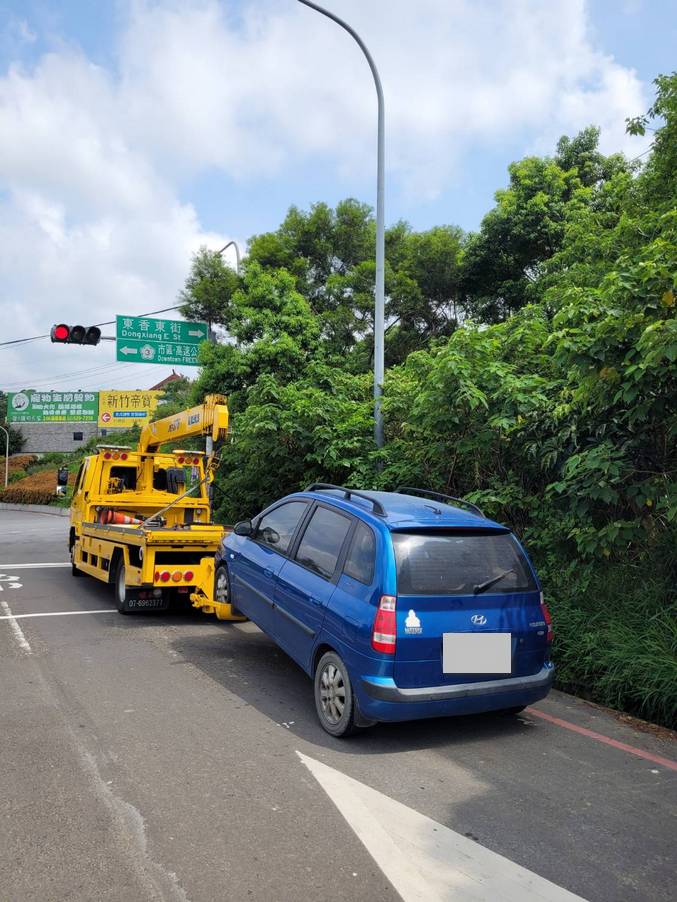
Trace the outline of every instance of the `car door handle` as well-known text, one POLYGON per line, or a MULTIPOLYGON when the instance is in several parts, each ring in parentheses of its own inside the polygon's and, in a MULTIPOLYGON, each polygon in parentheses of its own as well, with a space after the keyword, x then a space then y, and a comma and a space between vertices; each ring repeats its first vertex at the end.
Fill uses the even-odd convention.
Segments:
POLYGON ((318 605, 318 607, 322 603, 320 599, 314 596, 309 596, 309 600, 311 604, 318 605))
POLYGON ((269 569, 265 568, 264 570, 264 574, 267 578, 271 578, 273 575, 273 571, 269 569))

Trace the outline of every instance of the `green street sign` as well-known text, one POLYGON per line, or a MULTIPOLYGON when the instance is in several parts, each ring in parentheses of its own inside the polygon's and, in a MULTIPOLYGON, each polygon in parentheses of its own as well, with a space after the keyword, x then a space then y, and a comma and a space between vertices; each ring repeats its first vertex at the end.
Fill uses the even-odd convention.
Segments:
POLYGON ((27 391, 8 394, 7 421, 14 423, 64 422, 96 422, 98 415, 99 397, 97 392, 27 391))
POLYGON ((198 349, 201 342, 208 339, 208 325, 203 322, 190 322, 152 318, 127 317, 118 315, 116 319, 116 360, 129 362, 189 366, 198 366, 198 349))

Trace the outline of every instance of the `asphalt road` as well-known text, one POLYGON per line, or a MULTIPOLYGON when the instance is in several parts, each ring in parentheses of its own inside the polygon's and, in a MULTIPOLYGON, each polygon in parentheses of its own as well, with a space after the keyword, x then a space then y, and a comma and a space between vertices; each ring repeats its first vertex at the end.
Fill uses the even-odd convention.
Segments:
POLYGON ((666 900, 674 898, 677 781, 675 737, 642 730, 610 713, 558 692, 517 718, 493 715, 378 726, 347 741, 333 740, 317 724, 309 679, 252 624, 223 624, 190 610, 122 616, 113 611, 111 590, 90 578, 73 579, 69 568, 35 566, 66 561, 66 518, 0 510, 0 901, 9 902, 78 900, 191 900, 374 900, 433 898, 425 889, 428 867, 451 867, 420 838, 401 838, 411 826, 459 847, 460 864, 436 898, 501 899, 482 880, 495 865, 498 880, 527 880, 520 866, 537 875, 521 898, 559 899, 538 877, 589 900, 666 900), (407 888, 403 868, 420 875, 420 893, 407 888))

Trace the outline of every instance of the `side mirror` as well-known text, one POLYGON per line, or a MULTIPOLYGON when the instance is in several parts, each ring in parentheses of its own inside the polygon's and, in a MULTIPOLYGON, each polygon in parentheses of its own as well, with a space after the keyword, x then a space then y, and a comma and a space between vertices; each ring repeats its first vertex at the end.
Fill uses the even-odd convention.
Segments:
POLYGON ((250 520, 244 520, 235 524, 233 530, 234 534, 239 536, 248 537, 252 535, 254 531, 252 523, 250 520))

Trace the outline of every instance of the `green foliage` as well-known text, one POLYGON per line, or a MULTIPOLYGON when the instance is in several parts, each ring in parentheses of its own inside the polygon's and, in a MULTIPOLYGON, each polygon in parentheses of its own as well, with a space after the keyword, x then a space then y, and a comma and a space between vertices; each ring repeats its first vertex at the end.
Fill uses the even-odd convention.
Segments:
POLYGON ((191 272, 188 277, 184 288, 180 293, 180 299, 184 305, 180 310, 187 319, 208 322, 210 326, 216 324, 228 327, 229 322, 232 296, 239 286, 240 282, 238 275, 224 263, 222 256, 218 252, 210 251, 204 246, 193 256, 191 272))
POLYGON ((243 391, 254 384, 259 377, 265 374, 274 374, 282 382, 290 380, 303 371, 319 349, 319 326, 312 314, 307 300, 297 291, 293 275, 282 269, 267 271, 259 263, 249 262, 245 273, 242 287, 232 297, 228 331, 236 343, 218 344, 203 343, 200 352, 200 362, 203 368, 195 390, 199 396, 209 392, 218 392, 230 395, 243 391))
POLYGON ((338 369, 319 363, 311 366, 304 377, 284 386, 273 374, 264 374, 247 393, 245 409, 238 415, 236 425, 237 439, 220 450, 221 464, 216 485, 219 517, 226 523, 252 515, 279 496, 299 489, 313 481, 360 482, 361 474, 356 462, 366 459, 372 448, 372 411, 369 397, 371 389, 369 376, 347 374, 338 369))
POLYGON ((594 127, 559 142, 554 158, 530 157, 510 166, 510 183, 473 237, 447 226, 416 234, 403 222, 387 232, 387 368, 384 402, 387 446, 377 451, 372 442, 371 344, 373 296, 373 222, 369 208, 348 200, 333 210, 320 203, 306 213, 292 209, 279 231, 254 238, 242 284, 228 299, 229 345, 203 345, 198 391, 233 392, 234 441, 224 447, 218 484, 220 517, 230 522, 252 514, 279 496, 315 480, 389 489, 400 483, 416 484, 478 502, 491 517, 510 524, 526 543, 542 577, 554 613, 559 686, 668 724, 677 706, 677 645, 674 598, 677 515, 677 320, 677 217, 675 191, 676 76, 657 78, 658 97, 647 117, 629 124, 637 132, 657 120, 653 149, 643 168, 599 154, 594 127))

